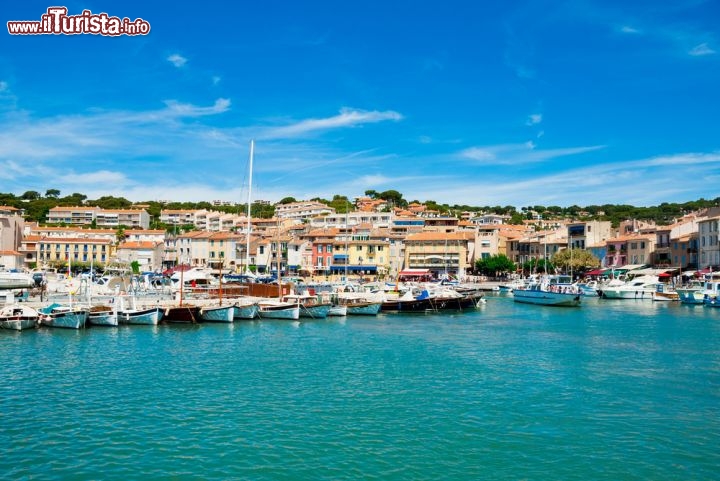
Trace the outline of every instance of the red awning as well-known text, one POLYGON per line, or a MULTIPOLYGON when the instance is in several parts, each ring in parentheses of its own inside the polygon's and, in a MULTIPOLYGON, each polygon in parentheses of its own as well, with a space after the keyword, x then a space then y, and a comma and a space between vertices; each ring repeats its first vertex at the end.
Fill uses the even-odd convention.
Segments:
POLYGON ((605 271, 607 269, 595 269, 584 274, 586 275, 593 276, 597 276, 602 275, 605 271))
POLYGON ((429 269, 405 269, 398 274, 401 276, 424 276, 431 275, 429 269))

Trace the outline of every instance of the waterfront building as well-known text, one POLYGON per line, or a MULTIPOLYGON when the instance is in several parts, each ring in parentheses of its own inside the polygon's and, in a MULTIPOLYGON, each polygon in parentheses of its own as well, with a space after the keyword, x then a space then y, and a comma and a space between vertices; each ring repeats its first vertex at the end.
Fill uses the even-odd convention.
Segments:
POLYGON ((37 262, 39 267, 50 266, 48 267, 65 266, 69 262, 74 265, 82 263, 88 266, 91 262, 97 265, 106 265, 115 255, 115 241, 107 238, 81 237, 42 237, 37 243, 37 262))
POLYGON ((671 239, 669 249, 670 253, 671 265, 681 268, 682 270, 698 268, 698 232, 686 234, 671 239))
POLYGON ((475 262, 474 255, 475 234, 467 232, 454 232, 450 233, 429 231, 408 235, 405 239, 405 257, 404 268, 411 269, 428 269, 434 276, 440 276, 445 274, 463 277, 475 262))
POLYGON ((244 265, 244 258, 238 256, 244 254, 245 236, 230 232, 191 231, 180 235, 175 240, 175 246, 178 264, 188 264, 192 266, 200 266, 215 267, 219 265, 232 269, 238 266, 244 265))
POLYGON ((23 238, 23 234, 25 222, 22 216, 22 211, 12 207, 4 206, 0 208, 0 251, 6 252, 5 259, 1 264, 7 269, 23 267, 23 256, 19 251, 23 238))
POLYGON ((160 271, 163 267, 163 260, 165 251, 164 242, 152 241, 126 241, 121 243, 117 246, 116 253, 116 257, 119 262, 130 264, 134 261, 138 263, 141 271, 160 271))
POLYGON ((720 225, 720 213, 716 214, 714 211, 709 213, 708 217, 698 221, 699 235, 699 241, 698 245, 699 253, 699 262, 698 269, 711 268, 715 270, 720 266, 720 245, 719 241, 720 225))
POLYGON ((568 247, 579 249, 584 249, 590 245, 597 245, 603 243, 612 237, 613 231, 610 221, 584 221, 580 222, 574 222, 568 223, 566 227, 568 243, 568 247))

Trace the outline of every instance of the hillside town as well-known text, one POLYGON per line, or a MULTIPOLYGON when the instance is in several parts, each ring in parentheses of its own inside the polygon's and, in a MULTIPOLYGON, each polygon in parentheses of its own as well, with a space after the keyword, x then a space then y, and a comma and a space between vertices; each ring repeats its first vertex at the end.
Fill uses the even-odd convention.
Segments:
POLYGON ((71 265, 87 267, 91 263, 100 268, 112 263, 137 263, 142 271, 161 272, 181 264, 222 269, 231 272, 249 271, 260 274, 294 276, 318 280, 350 275, 376 279, 393 278, 404 271, 424 272, 436 278, 447 276, 461 279, 473 274, 476 261, 503 254, 519 266, 538 260, 551 259, 556 253, 569 248, 586 250, 599 260, 602 268, 642 265, 679 270, 717 270, 720 265, 720 247, 718 243, 720 208, 710 208, 683 216, 668 226, 628 219, 614 229, 609 221, 544 220, 540 211, 520 225, 510 225, 505 215, 464 212, 457 216, 443 214, 420 203, 410 203, 406 208, 392 207, 381 199, 358 197, 348 213, 336 213, 334 208, 317 201, 303 201, 277 204, 274 218, 263 219, 205 209, 193 210, 162 210, 159 220, 172 229, 149 229, 151 217, 141 204, 128 209, 107 209, 79 206, 51 208, 44 226, 25 220, 23 209, 0 205, 0 264, 7 270, 59 269, 71 265))

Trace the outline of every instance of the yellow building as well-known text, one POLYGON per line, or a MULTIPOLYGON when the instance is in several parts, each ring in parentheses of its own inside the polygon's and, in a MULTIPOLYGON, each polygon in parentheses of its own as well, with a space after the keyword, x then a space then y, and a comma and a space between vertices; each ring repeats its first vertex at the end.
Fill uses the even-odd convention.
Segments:
POLYGON ((56 237, 44 237, 37 242, 37 261, 39 266, 65 265, 69 262, 72 264, 84 264, 89 265, 92 261, 95 265, 108 263, 114 254, 114 242, 108 239, 86 238, 56 237))
POLYGON ((454 232, 450 233, 440 232, 422 232, 415 234, 411 234, 405 238, 405 257, 404 267, 410 269, 428 269, 436 278, 446 274, 461 277, 471 268, 474 261, 475 232, 454 232))

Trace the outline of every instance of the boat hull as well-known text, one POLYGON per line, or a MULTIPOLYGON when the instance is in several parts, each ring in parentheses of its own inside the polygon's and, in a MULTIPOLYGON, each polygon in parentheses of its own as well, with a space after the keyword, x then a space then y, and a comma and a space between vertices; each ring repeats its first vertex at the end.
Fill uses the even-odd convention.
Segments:
POLYGON ((152 307, 154 308, 140 310, 128 311, 122 311, 118 312, 117 316, 119 324, 140 325, 157 325, 162 318, 163 310, 158 307, 152 307))
POLYGON ((705 296, 702 289, 683 289, 681 288, 676 290, 679 297, 680 302, 684 304, 689 304, 700 305, 704 303, 705 296))
POLYGON ((164 313, 163 320, 172 323, 195 323, 201 321, 200 307, 194 306, 175 306, 166 308, 164 313))
POLYGON ((631 290, 612 288, 607 288, 602 291, 602 297, 609 299, 628 299, 651 300, 653 299, 654 290, 631 290))
POLYGON ((300 316, 300 307, 297 305, 291 307, 287 306, 265 305, 260 304, 258 311, 260 318, 267 319, 276 319, 297 320, 300 316))
POLYGON ((542 290, 518 290, 513 290, 513 298, 514 302, 539 305, 565 307, 576 307, 581 305, 581 295, 578 293, 570 293, 550 292, 542 290))
POLYGON ((99 326, 118 326, 118 318, 116 313, 111 311, 99 311, 95 312, 90 312, 88 316, 88 323, 92 325, 99 326))
POLYGON ((347 311, 348 315, 359 315, 372 316, 377 315, 380 311, 382 307, 382 303, 378 302, 369 302, 367 303, 359 303, 351 305, 347 305, 347 311))
POLYGON ((253 319, 258 317, 258 308, 257 304, 249 304, 245 305, 234 305, 234 319, 253 319))
POLYGON ((327 317, 329 312, 331 308, 331 304, 318 304, 309 306, 300 305, 299 316, 307 318, 322 319, 327 317))
POLYGON ((38 327, 39 323, 40 315, 35 309, 24 306, 15 305, 13 306, 8 306, 0 310, 0 329, 4 329, 20 331, 38 327))
POLYGON ((73 311, 54 312, 48 313, 41 317, 41 324, 49 327, 73 329, 80 329, 85 327, 89 312, 86 310, 71 310, 73 311))
POLYGON ((332 305, 328 312, 328 316, 345 316, 349 313, 348 312, 347 306, 341 305, 332 305))
POLYGON ((200 316, 202 321, 232 323, 234 319, 235 311, 235 305, 230 305, 228 306, 202 307, 200 316))

